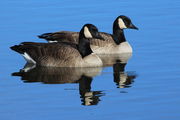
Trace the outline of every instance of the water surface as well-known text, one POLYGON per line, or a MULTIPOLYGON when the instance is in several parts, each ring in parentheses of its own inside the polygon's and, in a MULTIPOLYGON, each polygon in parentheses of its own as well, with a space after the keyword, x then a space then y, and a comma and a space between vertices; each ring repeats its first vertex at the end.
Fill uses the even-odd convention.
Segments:
POLYGON ((1 58, 0 94, 0 119, 5 120, 24 119, 28 120, 41 119, 47 120, 66 119, 78 119, 97 120, 102 119, 107 120, 111 119, 144 120, 158 120, 160 119, 167 120, 171 119, 176 120, 180 120, 180 91, 180 80, 179 45, 180 17, 179 13, 180 9, 180 1, 160 0, 145 1, 141 0, 135 1, 112 1, 106 0, 102 2, 93 0, 89 1, 57 1, 40 1, 30 0, 25 2, 20 0, 1 1, 0 16, 1 20, 0 27, 1 37, 0 44, 1 58), (106 56, 103 56, 107 67, 90 69, 75 69, 61 68, 57 69, 53 68, 34 68, 23 74, 25 60, 19 55, 8 48, 11 46, 25 41, 42 42, 46 42, 37 38, 36 36, 43 33, 64 30, 79 31, 83 24, 88 23, 96 24, 100 31, 112 33, 112 24, 115 18, 122 14, 129 16, 134 24, 139 27, 139 31, 129 30, 125 30, 125 34, 126 38, 132 46, 134 51, 132 56, 128 59, 110 57, 106 62, 106 56))

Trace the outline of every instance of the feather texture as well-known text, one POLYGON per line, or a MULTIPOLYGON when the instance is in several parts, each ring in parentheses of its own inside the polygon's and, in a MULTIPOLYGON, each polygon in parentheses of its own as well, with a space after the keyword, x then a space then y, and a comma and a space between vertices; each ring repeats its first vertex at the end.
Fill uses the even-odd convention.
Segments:
POLYGON ((40 66, 62 67, 93 67, 102 66, 102 62, 100 58, 97 55, 93 54, 92 49, 91 51, 90 45, 89 38, 86 37, 102 38, 101 37, 98 32, 98 30, 94 25, 90 24, 85 24, 87 25, 84 25, 79 34, 80 34, 78 44, 76 44, 69 42, 46 43, 40 43, 28 42, 24 42, 19 45, 12 46, 11 49, 23 55, 25 59, 26 59, 28 63, 32 63, 37 65, 40 66), (83 31, 87 30, 86 31, 86 32, 83 31))
MULTIPOLYGON (((90 41, 91 48, 94 53, 103 54, 109 54, 126 53, 130 53, 132 52, 132 48, 130 44, 126 41, 123 30, 124 29, 128 28, 133 29, 138 29, 138 28, 134 26, 129 18, 125 16, 118 16, 115 20, 113 24, 113 34, 111 34, 103 32, 99 32, 99 33, 102 37, 105 40, 103 41, 99 39, 92 38, 90 41)), ((58 32, 50 33, 46 33, 39 36, 39 38, 45 39, 49 42, 68 42, 78 44, 79 42, 79 34, 78 32, 66 31, 60 31, 58 32)))
POLYGON ((10 48, 16 51, 21 53, 25 53, 25 52, 35 61, 37 65, 42 66, 61 67, 87 67, 98 66, 102 66, 101 60, 94 54, 82 58, 78 50, 77 51, 77 47, 68 44, 62 43, 39 43, 25 42, 18 45, 16 45, 10 48), (94 60, 97 62, 90 62, 94 60), (89 58, 92 58, 92 57, 94 58, 89 60, 89 58), (98 61, 95 60, 97 59, 98 61), (100 65, 99 63, 100 61, 100 65))

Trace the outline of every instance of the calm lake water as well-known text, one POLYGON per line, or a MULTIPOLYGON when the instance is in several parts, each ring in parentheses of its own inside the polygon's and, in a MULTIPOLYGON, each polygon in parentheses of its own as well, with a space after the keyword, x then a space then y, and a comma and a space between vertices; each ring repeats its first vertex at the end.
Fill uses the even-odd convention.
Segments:
POLYGON ((116 0, 112 1, 108 0, 100 1, 95 0, 87 1, 80 0, 76 1, 70 0, 53 0, 55 1, 31 0, 26 1, 20 0, 7 0, 1 1, 0 14, 1 37, 0 44, 1 59, 0 68, 0 120, 64 120, 76 119, 97 120, 117 120, 121 119, 126 120, 180 120, 180 56, 179 52, 180 40, 180 0, 153 0, 149 1, 139 0, 122 1, 116 0), (63 30, 79 31, 83 24, 88 23, 96 24, 100 31, 112 33, 112 24, 115 18, 121 14, 129 16, 134 24, 139 28, 139 31, 131 30, 125 30, 125 34, 126 38, 133 47, 134 51, 132 55, 126 55, 122 58, 120 57, 117 61, 118 56, 110 56, 108 60, 105 56, 101 56, 108 66, 101 68, 77 69, 61 68, 57 69, 53 68, 35 68, 25 73, 19 73, 25 64, 25 60, 20 55, 9 49, 10 46, 26 41, 41 42, 46 42, 37 38, 37 35, 47 32, 53 32, 63 30))

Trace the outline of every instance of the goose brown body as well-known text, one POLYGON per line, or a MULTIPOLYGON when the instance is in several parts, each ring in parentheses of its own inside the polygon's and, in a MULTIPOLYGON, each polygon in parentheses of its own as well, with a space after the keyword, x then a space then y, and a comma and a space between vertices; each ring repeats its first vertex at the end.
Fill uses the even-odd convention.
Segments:
MULTIPOLYGON (((104 41, 97 39, 94 38, 90 39, 90 41, 91 47, 94 53, 103 54, 110 54, 127 53, 132 53, 132 48, 130 44, 126 41, 123 30, 124 29, 128 28, 133 29, 139 29, 133 25, 128 17, 124 16, 120 16, 118 17, 117 17, 113 24, 113 34, 111 34, 103 32, 99 32, 99 34, 103 37, 104 41)), ((51 33, 46 33, 39 36, 39 38, 45 39, 49 42, 69 42, 73 43, 78 44, 79 38, 79 34, 78 32, 66 31, 61 31, 57 32, 51 33)))
MULTIPOLYGON (((51 43, 52 42, 68 42, 76 44, 78 44, 79 40, 79 32, 65 31, 61 31, 57 32, 51 33, 46 33, 39 38, 43 38, 47 40, 51 43), (48 37, 45 37, 46 36, 48 37)), ((100 40, 101 39, 96 39, 94 38, 90 39, 90 43, 92 47, 92 45, 96 46, 103 47, 107 45, 108 44, 113 44, 115 45, 112 35, 104 32, 99 32, 99 33, 104 39, 104 41, 100 40)))
POLYGON ((84 35, 84 29, 89 29, 88 31, 92 38, 93 37, 101 38, 101 36, 99 36, 97 28, 93 25, 91 24, 87 24, 85 25, 84 25, 80 32, 79 43, 77 44, 70 43, 66 42, 54 43, 40 43, 28 42, 24 42, 19 45, 12 46, 11 49, 23 55, 27 61, 27 62, 35 64, 39 66, 43 66, 60 67, 95 67, 102 66, 102 62, 100 58, 95 54, 92 51, 90 47, 89 38, 86 38, 86 35, 84 35), (97 34, 93 35, 93 33, 94 32, 97 34), (91 34, 92 32, 92 36, 91 34))

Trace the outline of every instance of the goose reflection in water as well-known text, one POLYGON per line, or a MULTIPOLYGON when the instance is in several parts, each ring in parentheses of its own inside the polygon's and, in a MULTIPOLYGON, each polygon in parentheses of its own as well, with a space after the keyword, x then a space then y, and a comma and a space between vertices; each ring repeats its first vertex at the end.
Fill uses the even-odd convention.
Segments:
POLYGON ((125 66, 126 66, 129 59, 131 58, 132 54, 133 53, 126 53, 122 54, 117 54, 103 55, 103 54, 98 56, 102 59, 104 66, 104 67, 111 66, 113 66, 113 75, 114 81, 116 84, 118 88, 124 88, 131 87, 131 85, 134 81, 134 80, 137 76, 135 72, 125 72, 125 66))
MULTIPOLYGON (((33 65, 27 64, 24 68, 19 71, 21 72, 16 72, 11 75, 16 76, 20 76, 23 81, 26 82, 40 82, 48 84, 60 84, 71 83, 75 83, 79 84, 79 92, 82 103, 82 105, 90 106, 91 105, 96 105, 100 102, 100 97, 106 95, 100 91, 92 91, 91 89, 91 85, 94 76, 101 74, 102 69, 101 67, 91 68, 65 68, 45 67, 37 67, 33 65)), ((118 55, 99 55, 103 62, 105 68, 106 67, 113 67, 113 71, 114 81, 118 87, 119 88, 121 88, 130 87, 137 75, 135 74, 129 74, 129 72, 125 72, 125 67, 129 58, 130 58, 132 54, 120 54, 118 55)))
POLYGON ((113 72, 114 77, 114 81, 116 84, 118 88, 123 88, 132 87, 130 86, 134 81, 134 80, 137 76, 135 73, 131 72, 125 72, 125 69, 126 63, 121 63, 121 61, 117 60, 117 62, 113 65, 113 69, 114 73, 113 72))
POLYGON ((100 100, 99 97, 103 96, 104 94, 103 95, 102 91, 91 91, 91 87, 92 77, 82 76, 80 80, 79 81, 79 90, 81 97, 82 105, 87 105, 85 106, 93 105, 97 105, 100 100))
POLYGON ((47 67, 35 67, 34 65, 28 64, 26 66, 18 72, 12 73, 13 76, 20 76, 22 81, 27 82, 41 82, 47 84, 56 84, 75 83, 79 84, 79 92, 82 103, 82 105, 90 106, 91 105, 96 105, 99 103, 100 99, 100 97, 104 95, 102 92, 103 91, 91 91, 91 83, 93 79, 93 77, 100 74, 102 70, 102 68, 101 67, 91 68, 65 68, 47 67))

